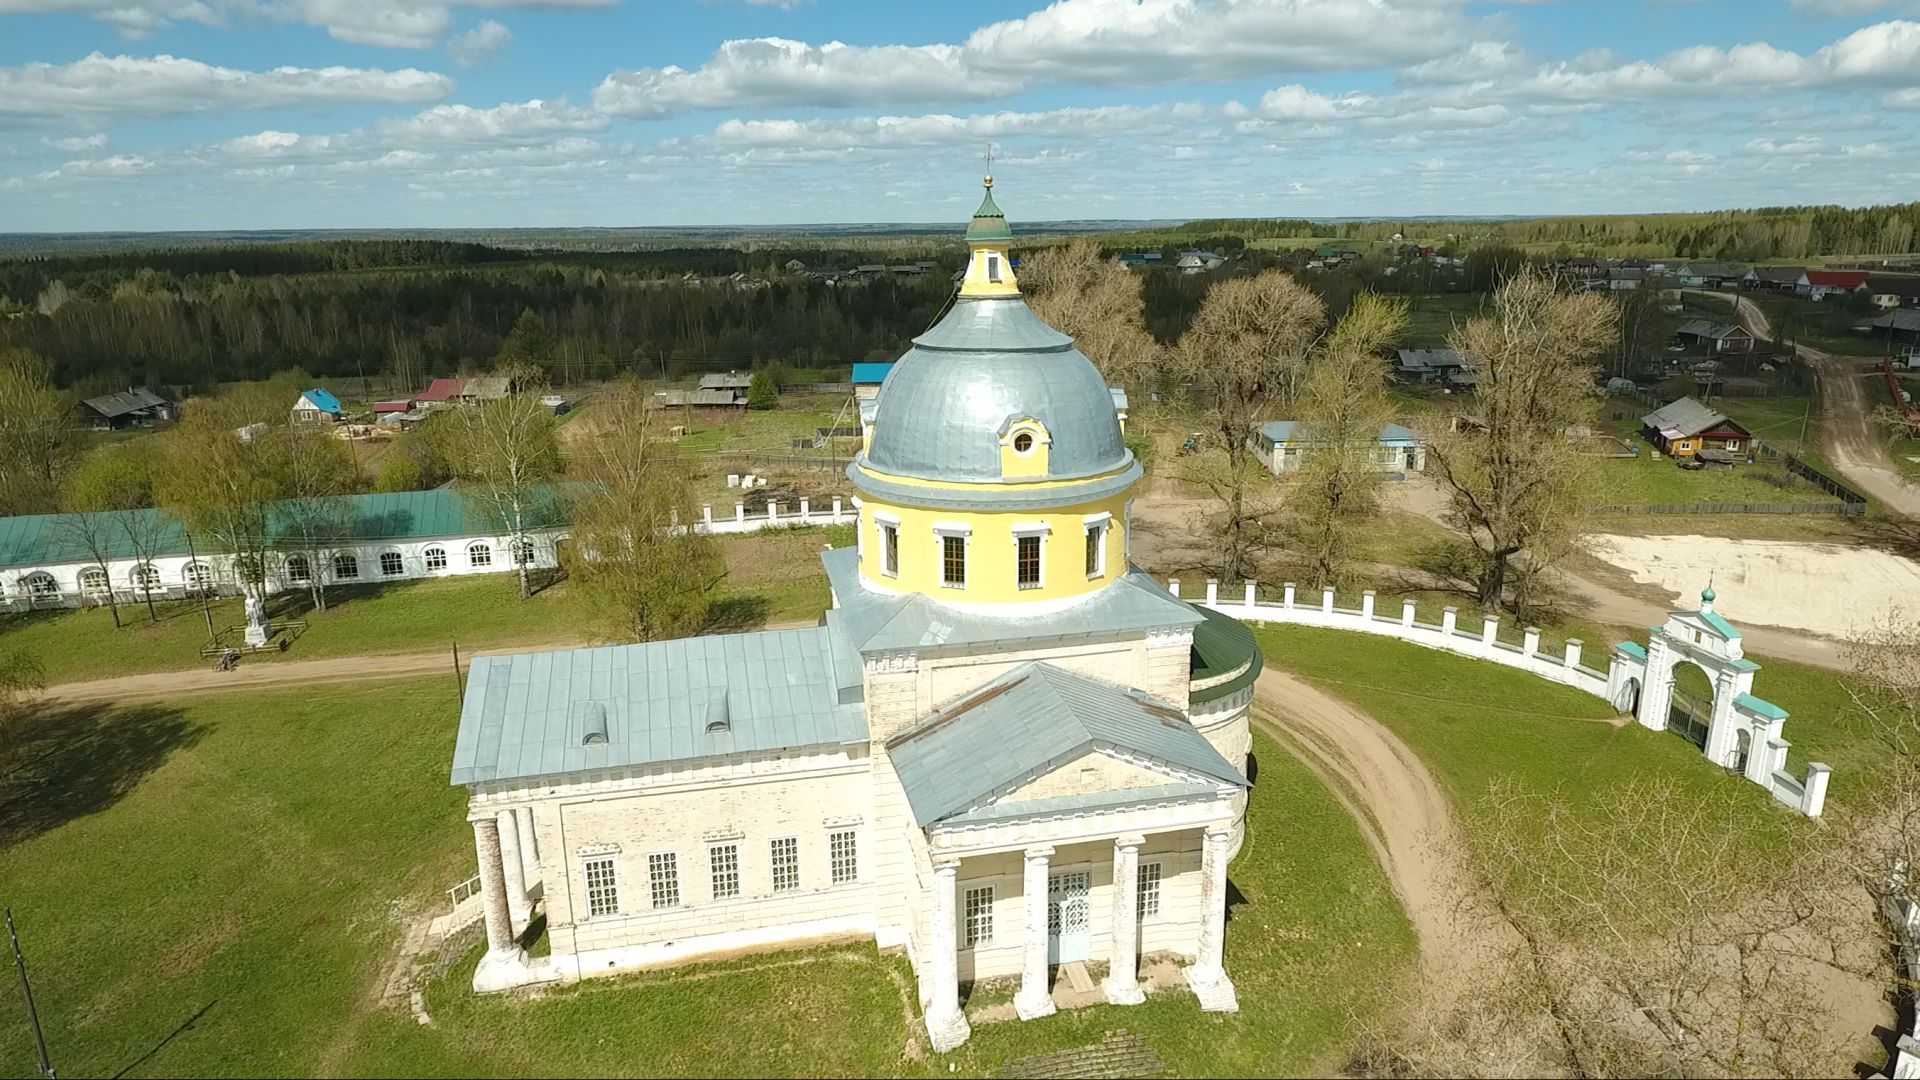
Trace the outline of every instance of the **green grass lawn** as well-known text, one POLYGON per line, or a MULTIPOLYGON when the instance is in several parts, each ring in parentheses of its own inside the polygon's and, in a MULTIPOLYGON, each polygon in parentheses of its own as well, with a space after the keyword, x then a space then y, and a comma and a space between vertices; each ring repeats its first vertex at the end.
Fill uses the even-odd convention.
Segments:
MULTIPOLYGON (((568 582, 562 581, 523 602, 514 575, 498 574, 332 589, 327 613, 306 612, 305 595, 284 594, 269 601, 274 618, 296 617, 309 623, 284 653, 259 653, 243 661, 250 664, 448 648, 457 641, 463 650, 594 640, 595 633, 568 582)), ((40 660, 50 683, 182 669, 208 662, 198 652, 207 640, 206 620, 198 601, 156 604, 157 620, 150 620, 144 606, 122 608, 123 627, 115 630, 108 610, 54 611, 0 617, 0 650, 22 649, 40 660)), ((824 571, 812 556, 826 544, 851 546, 851 527, 775 531, 722 540, 730 571, 713 600, 715 629, 740 630, 817 618, 831 603, 824 571)), ((220 632, 245 622, 239 599, 223 599, 212 604, 214 628, 220 632)))
POLYGON ((1635 505, 1716 502, 1755 503, 1818 503, 1835 501, 1831 496, 1774 465, 1740 463, 1730 469, 1684 470, 1669 456, 1654 457, 1651 448, 1639 442, 1640 454, 1632 458, 1605 458, 1596 461, 1597 477, 1589 497, 1592 505, 1635 505))
MULTIPOLYGON (((1469 823, 1487 810, 1480 800, 1495 779, 1511 779, 1526 793, 1564 795, 1575 812, 1631 780, 1670 780, 1686 791, 1704 792, 1728 784, 1753 802, 1757 843, 1794 816, 1759 812, 1777 806, 1766 791, 1705 761, 1694 746, 1675 734, 1605 723, 1617 710, 1597 697, 1516 670, 1397 641, 1344 632, 1275 625, 1257 631, 1268 663, 1301 675, 1383 722, 1410 745, 1457 801, 1469 823)), ((1810 668, 1768 661, 1756 680, 1755 693, 1796 713, 1786 722, 1785 737, 1799 750, 1840 767, 1855 768, 1872 750, 1846 720, 1845 695, 1836 676, 1810 668)), ((1590 661, 1603 659, 1611 642, 1588 642, 1590 661)))
POLYGON ((1404 347, 1443 347, 1454 326, 1488 310, 1490 296, 1480 293, 1446 293, 1406 298, 1409 306, 1407 327, 1402 342, 1404 347))
POLYGON ((1817 411, 1811 398, 1801 396, 1780 396, 1767 398, 1719 398, 1714 401, 1712 407, 1734 420, 1768 444, 1791 453, 1800 453, 1803 446, 1812 441, 1817 420, 1817 411))
MULTIPOLYGON (((1407 973, 1415 944, 1387 883, 1351 821, 1311 775, 1265 739, 1255 738, 1260 770, 1251 802, 1249 843, 1236 863, 1227 959, 1243 1004, 1238 1016, 1204 1015, 1184 992, 1132 1009, 1090 1008, 1027 1024, 982 1025, 956 1054, 912 1062, 902 1052, 919 1022, 904 961, 863 946, 772 954, 694 969, 581 984, 536 998, 476 997, 466 989, 474 955, 428 986, 433 1028, 376 1004, 383 972, 402 931, 402 913, 443 903, 441 890, 470 872, 472 852, 461 792, 446 784, 457 706, 447 680, 423 679, 343 688, 209 696, 148 709, 66 711, 31 722, 0 758, 0 875, 19 923, 53 1060, 65 1075, 189 1076, 314 1075, 984 1075, 1012 1057, 1091 1043, 1118 1027, 1145 1037, 1179 1075, 1321 1074, 1340 1065, 1355 1018, 1371 1016, 1381 988, 1407 973)), ((23 1074, 33 1053, 16 995, 0 1006, 0 1057, 23 1074)))

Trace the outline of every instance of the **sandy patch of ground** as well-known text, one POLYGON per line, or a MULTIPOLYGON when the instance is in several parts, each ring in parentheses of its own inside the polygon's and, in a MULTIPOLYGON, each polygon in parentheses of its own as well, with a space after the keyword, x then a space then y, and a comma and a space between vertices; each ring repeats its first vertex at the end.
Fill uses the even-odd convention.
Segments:
POLYGON ((1920 563, 1876 549, 1828 544, 1718 538, 1688 535, 1643 537, 1608 534, 1591 537, 1592 553, 1630 574, 1635 581, 1654 585, 1673 594, 1680 606, 1688 606, 1711 579, 1717 594, 1716 609, 1732 621, 1789 628, 1832 637, 1852 637, 1883 619, 1899 598, 1920 593, 1920 563))

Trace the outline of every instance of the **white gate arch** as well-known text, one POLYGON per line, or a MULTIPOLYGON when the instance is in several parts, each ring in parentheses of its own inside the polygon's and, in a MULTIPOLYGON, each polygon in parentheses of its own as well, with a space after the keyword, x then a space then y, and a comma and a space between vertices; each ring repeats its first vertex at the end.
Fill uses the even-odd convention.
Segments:
POLYGON ((1788 712, 1750 692, 1759 665, 1744 656, 1741 632, 1714 610, 1715 592, 1711 584, 1702 592, 1698 610, 1670 612, 1666 624, 1652 629, 1646 647, 1629 641, 1616 646, 1609 670, 1609 699, 1624 708, 1634 699, 1633 686, 1638 685, 1636 720, 1651 730, 1665 730, 1672 701, 1675 668, 1689 662, 1705 671, 1713 686, 1713 702, 1703 753, 1708 759, 1774 791, 1776 795, 1817 817, 1824 798, 1827 767, 1815 765, 1804 783, 1784 773, 1788 744, 1780 735, 1788 712))

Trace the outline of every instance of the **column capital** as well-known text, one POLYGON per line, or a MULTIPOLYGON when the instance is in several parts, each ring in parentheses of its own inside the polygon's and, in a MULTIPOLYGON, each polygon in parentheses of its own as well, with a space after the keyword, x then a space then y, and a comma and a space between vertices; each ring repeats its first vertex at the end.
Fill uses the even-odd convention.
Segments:
POLYGON ((932 862, 932 868, 935 875, 950 877, 956 876, 961 857, 954 855, 941 855, 934 858, 932 862))
POLYGON ((498 821, 497 815, 502 811, 496 809, 470 808, 467 817, 468 822, 476 826, 485 825, 492 825, 497 831, 498 821))
POLYGON ((1026 848, 1023 854, 1026 861, 1047 861, 1054 855, 1055 849, 1050 845, 1034 845, 1026 848))
POLYGON ((1114 844, 1116 848, 1137 849, 1145 844, 1145 836, 1141 834, 1122 834, 1114 838, 1114 844))
POLYGON ((1206 840, 1210 843, 1224 844, 1230 839, 1232 831, 1231 823, 1217 822, 1206 825, 1205 834, 1206 840))

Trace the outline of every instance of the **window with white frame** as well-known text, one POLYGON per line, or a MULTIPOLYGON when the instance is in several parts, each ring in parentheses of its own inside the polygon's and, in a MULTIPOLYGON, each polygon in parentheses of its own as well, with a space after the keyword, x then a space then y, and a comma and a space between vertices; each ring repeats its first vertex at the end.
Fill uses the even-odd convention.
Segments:
POLYGON ((898 577, 900 563, 899 542, 899 525, 897 521, 878 521, 882 550, 882 573, 887 576, 898 577))
POLYGON ((469 564, 473 567, 490 567, 492 558, 490 545, 481 542, 470 545, 467 550, 469 564))
POLYGON ((304 555, 292 555, 287 558, 286 563, 287 576, 290 582, 297 584, 308 584, 311 580, 311 572, 309 560, 304 555))
POLYGON ((773 892, 795 891, 799 886, 799 863, 797 837, 773 839, 770 844, 773 892))
POLYGON ((26 593, 33 598, 51 598, 57 596, 59 591, 57 581, 50 574, 43 572, 37 572, 27 576, 23 580, 26 593))
POLYGON ((86 594, 98 596, 106 594, 109 590, 109 577, 105 570, 97 566, 83 569, 79 574, 78 581, 81 588, 86 594))
POLYGON ((584 862, 588 916, 595 917, 618 914, 619 906, 615 866, 615 860, 611 855, 587 858, 584 862))
POLYGON ((965 588, 967 580, 967 550, 970 528, 962 524, 935 525, 936 540, 939 546, 942 586, 948 588, 965 588))
POLYGON ((1001 282, 1000 256, 990 253, 987 257, 987 277, 990 282, 1001 282))
POLYGON ((448 564, 447 551, 442 547, 434 546, 425 549, 424 553, 425 566, 428 571, 438 571, 446 569, 448 564))
POLYGON ((359 570, 356 556, 350 553, 338 553, 333 558, 332 563, 334 575, 338 580, 348 580, 357 579, 359 575, 359 570))
POLYGON ((161 576, 159 570, 151 564, 140 564, 131 571, 131 580, 135 588, 148 592, 158 590, 162 587, 161 582, 161 576))
POLYGON ((387 551, 380 554, 380 565, 383 576, 398 576, 404 573, 404 564, 402 554, 396 551, 387 551))
POLYGON ((673 852, 648 854, 648 867, 651 907, 658 909, 678 906, 680 897, 677 867, 677 854, 673 852))
POLYGON ((733 842, 710 845, 708 849, 710 868, 711 892, 713 900, 733 898, 740 896, 739 845, 733 842))
POLYGON ((535 560, 535 549, 532 541, 524 538, 514 542, 512 546, 516 564, 521 565, 532 564, 535 560))
POLYGON ((1143 919, 1150 916, 1156 916, 1160 913, 1162 866, 1160 862, 1143 862, 1138 865, 1136 879, 1136 916, 1143 919))
POLYGON ((205 564, 194 562, 185 567, 183 571, 183 582, 190 588, 205 588, 211 585, 213 581, 212 569, 205 564))
POLYGON ((837 885, 857 881, 858 875, 857 840, 855 830, 834 831, 830 835, 830 850, 831 882, 837 885))
POLYGON ((963 907, 963 948, 971 949, 991 945, 993 936, 993 910, 995 891, 992 885, 965 889, 963 907))
POLYGON ((1016 584, 1018 589, 1036 589, 1042 587, 1044 580, 1045 537, 1048 530, 1044 524, 1017 526, 1013 529, 1016 547, 1016 584))
POLYGON ((1106 549, 1107 531, 1110 526, 1110 516, 1102 515, 1096 519, 1088 520, 1085 525, 1085 573, 1088 578, 1097 578, 1105 575, 1106 549))

